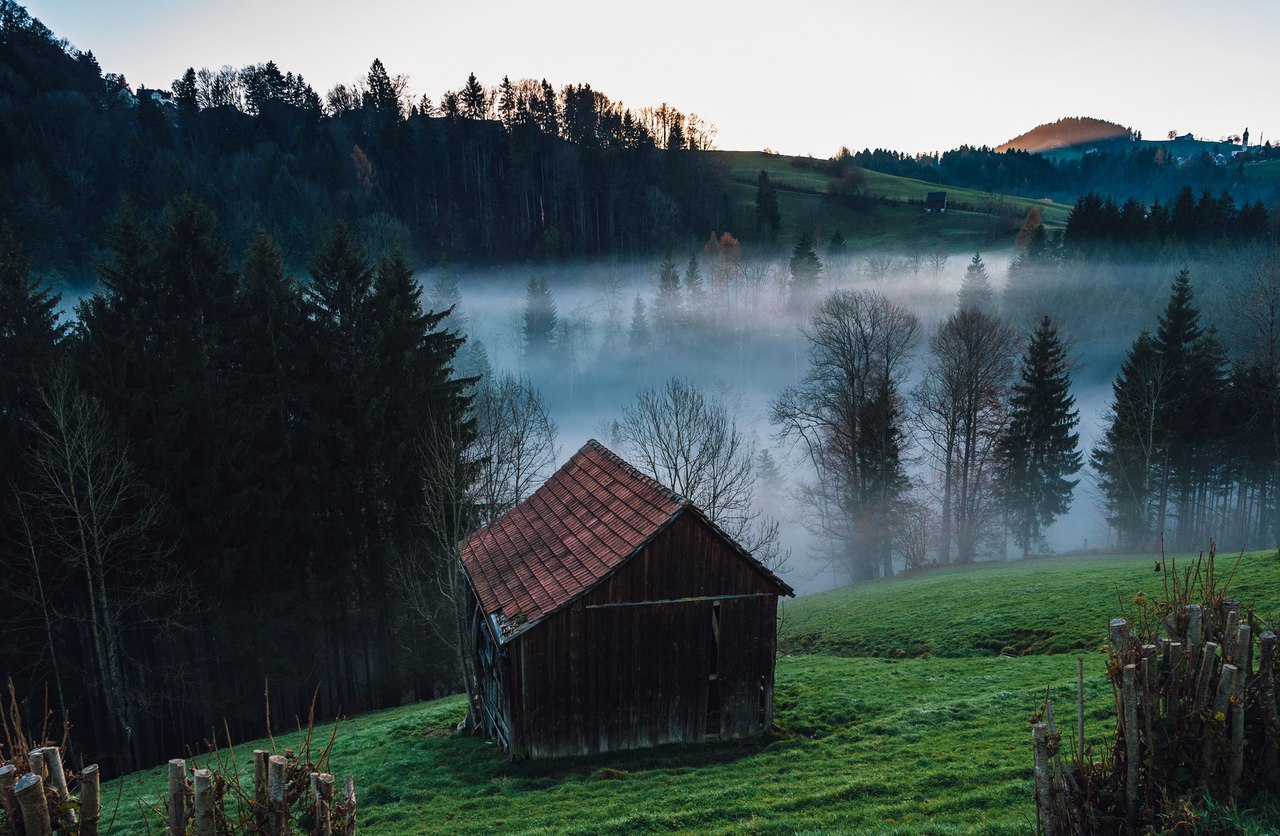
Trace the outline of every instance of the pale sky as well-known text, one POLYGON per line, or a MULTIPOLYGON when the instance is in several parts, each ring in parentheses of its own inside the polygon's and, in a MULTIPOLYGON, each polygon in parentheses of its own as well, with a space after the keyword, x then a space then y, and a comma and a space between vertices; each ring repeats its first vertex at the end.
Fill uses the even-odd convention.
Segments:
POLYGON ((1135 127, 1148 138, 1162 138, 1172 129, 1214 139, 1250 128, 1252 138, 1280 139, 1280 111, 1272 87, 1280 76, 1280 4, 1266 0, 1077 0, 1053 4, 1024 0, 887 0, 883 3, 799 1, 769 3, 654 0, 645 4, 544 0, 537 2, 358 0, 27 0, 28 11, 80 49, 93 50, 105 72, 123 73, 134 86, 167 87, 184 69, 274 61, 283 69, 301 73, 322 96, 334 84, 362 77, 376 56, 392 74, 407 73, 414 91, 438 101, 442 90, 460 88, 470 71, 488 86, 503 76, 545 78, 556 86, 583 82, 632 108, 667 102, 717 125, 719 147, 831 156, 841 145, 914 151, 945 150, 965 143, 996 145, 1036 125, 1066 116, 1095 116, 1135 127))

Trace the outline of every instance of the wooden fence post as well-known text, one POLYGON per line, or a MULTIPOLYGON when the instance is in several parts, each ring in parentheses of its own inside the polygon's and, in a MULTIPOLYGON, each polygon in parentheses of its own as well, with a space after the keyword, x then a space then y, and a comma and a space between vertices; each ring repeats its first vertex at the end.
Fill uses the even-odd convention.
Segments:
POLYGON ((1122 697, 1124 733, 1126 752, 1126 781, 1125 786, 1126 808, 1130 816, 1137 812, 1138 792, 1138 775, 1140 760, 1140 736, 1137 717, 1136 681, 1136 665, 1127 663, 1122 669, 1122 697))
POLYGON ((43 780, 39 774, 27 773, 16 781, 14 793, 21 811, 25 836, 51 836, 51 822, 48 808, 44 793, 43 780))
MULTIPOLYGON (((64 804, 71 799, 60 750, 56 747, 50 746, 43 749, 46 770, 48 774, 48 785, 57 792, 60 803, 64 804)), ((67 815, 71 822, 75 823, 78 818, 74 810, 68 810, 67 815)))
POLYGON ((1077 659, 1077 756, 1076 760, 1077 770, 1082 773, 1084 765, 1085 733, 1085 708, 1084 685, 1084 657, 1080 655, 1077 659))
POLYGON ((356 818, 357 802, 354 778, 348 774, 345 780, 345 791, 344 793, 346 805, 349 811, 348 819, 343 832, 343 836, 355 836, 356 830, 356 818))
POLYGON ((214 803, 213 795, 212 774, 209 769, 195 769, 193 776, 194 791, 193 796, 194 817, 197 836, 215 836, 214 803))
POLYGON ((270 819, 269 804, 268 775, 268 760, 269 754, 266 750, 257 749, 253 751, 254 775, 254 818, 255 824, 261 832, 266 830, 270 819))
POLYGON ((1055 836, 1056 831, 1052 806, 1050 802, 1050 780, 1048 764, 1048 753, 1046 723, 1035 723, 1032 730, 1032 738, 1034 753, 1034 791, 1038 817, 1045 836, 1055 836))
POLYGON ((1264 760, 1265 769, 1269 773, 1277 767, 1278 753, 1280 749, 1280 709, 1277 705, 1274 668, 1277 643, 1277 636, 1272 631, 1265 631, 1258 637, 1261 646, 1260 660, 1261 699, 1265 733, 1264 760))
POLYGON ((42 779, 47 781, 47 773, 45 763, 45 756, 43 748, 39 748, 28 753, 28 764, 30 773, 40 776, 42 779))
POLYGON ((268 776, 269 806, 271 813, 269 828, 272 834, 281 834, 285 833, 288 812, 285 799, 285 787, 286 757, 279 755, 271 755, 268 760, 268 776))
POLYGON ((13 793, 13 788, 18 776, 14 764, 10 763, 0 766, 0 802, 4 808, 8 821, 17 822, 19 814, 17 802, 13 793))
POLYGON ((1208 696, 1209 683, 1213 672, 1218 646, 1215 642, 1205 642, 1200 661, 1199 671, 1194 694, 1194 708, 1197 712, 1205 707, 1208 696))
POLYGON ((97 836, 101 808, 100 799, 100 779, 98 765, 94 764, 85 767, 80 776, 80 813, 81 817, 80 836, 97 836))
POLYGON ((332 806, 334 783, 334 777, 328 773, 312 773, 312 786, 314 798, 315 817, 314 836, 332 836, 331 810, 332 806))
POLYGON ((184 836, 186 828, 186 797, 187 793, 186 774, 186 765, 184 759, 171 759, 168 763, 168 802, 169 806, 168 831, 169 836, 184 836))

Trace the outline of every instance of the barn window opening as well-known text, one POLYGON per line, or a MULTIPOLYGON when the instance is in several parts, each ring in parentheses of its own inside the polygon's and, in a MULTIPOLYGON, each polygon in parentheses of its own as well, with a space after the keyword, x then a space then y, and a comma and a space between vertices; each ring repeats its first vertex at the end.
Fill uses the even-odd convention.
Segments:
POLYGON ((714 603, 711 608, 710 630, 709 670, 706 715, 705 736, 709 738, 719 736, 721 729, 721 709, 719 673, 720 622, 721 608, 720 603, 714 603))

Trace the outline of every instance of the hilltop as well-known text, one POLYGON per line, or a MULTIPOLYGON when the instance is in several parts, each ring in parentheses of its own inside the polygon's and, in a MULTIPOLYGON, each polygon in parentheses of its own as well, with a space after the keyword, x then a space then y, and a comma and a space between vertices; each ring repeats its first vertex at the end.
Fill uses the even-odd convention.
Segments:
POLYGON ((1064 228, 1070 205, 952 186, 860 168, 853 191, 841 186, 848 183, 847 172, 838 174, 832 161, 762 152, 734 151, 705 152, 727 169, 733 213, 738 218, 754 218, 758 174, 765 170, 777 191, 782 224, 779 233, 780 242, 789 245, 800 232, 818 233, 821 241, 838 231, 853 252, 864 249, 895 249, 901 252, 944 250, 950 252, 1010 244, 1029 208, 1039 206, 1046 230, 1064 228), (945 190, 950 206, 947 212, 926 214, 923 209, 927 193, 945 190))
POLYGON ((995 151, 1019 150, 1036 153, 1085 144, 1132 138, 1134 134, 1132 129, 1110 121, 1088 117, 1066 117, 1051 123, 1040 125, 998 146, 995 151))

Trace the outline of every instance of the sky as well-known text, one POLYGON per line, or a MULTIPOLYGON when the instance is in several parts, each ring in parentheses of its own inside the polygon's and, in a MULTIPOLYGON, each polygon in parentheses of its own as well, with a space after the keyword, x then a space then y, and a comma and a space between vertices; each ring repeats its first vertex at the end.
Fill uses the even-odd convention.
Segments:
POLYGON ((775 4, 654 0, 644 4, 574 0, 438 2, 391 0, 27 0, 28 11, 78 48, 93 51, 105 72, 123 73, 131 84, 165 88, 186 69, 271 61, 306 78, 322 96, 333 84, 361 78, 376 57, 394 74, 408 74, 412 90, 438 101, 442 91, 461 87, 470 71, 489 86, 508 76, 545 78, 553 84, 585 83, 634 109, 666 102, 716 125, 718 148, 832 156, 839 148, 881 147, 910 152, 945 150, 963 144, 999 144, 1039 124, 1067 116, 1094 116, 1133 127, 1152 140, 1173 130, 1213 139, 1250 129, 1251 139, 1280 137, 1280 111, 1267 91, 1280 66, 1272 41, 1280 28, 1280 3, 1239 0, 1083 0, 1054 4, 1017 0, 898 0, 874 3, 803 0, 775 4))

